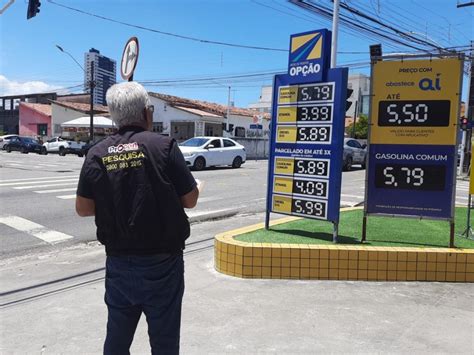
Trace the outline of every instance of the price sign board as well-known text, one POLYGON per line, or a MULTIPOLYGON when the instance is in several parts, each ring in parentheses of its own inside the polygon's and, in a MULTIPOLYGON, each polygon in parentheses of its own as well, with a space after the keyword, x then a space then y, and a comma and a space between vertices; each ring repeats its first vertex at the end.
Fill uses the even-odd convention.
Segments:
POLYGON ((377 61, 372 66, 372 92, 370 121, 369 154, 367 180, 366 214, 379 214, 409 216, 451 220, 454 215, 455 169, 457 160, 456 151, 456 139, 460 102, 462 62, 458 57, 445 59, 390 61, 377 61))
MULTIPOLYGON (((320 72, 306 75, 291 75, 296 73, 296 64, 291 61, 291 54, 288 74, 275 76, 273 91, 273 107, 272 114, 267 201, 267 223, 271 212, 331 221, 335 223, 339 222, 340 196, 345 113, 348 68, 327 69, 322 63, 320 72)), ((321 47, 330 52, 330 45, 325 42, 329 37, 302 35, 314 43, 316 38, 322 41, 321 47)), ((320 30, 315 32, 329 36, 329 31, 320 30)), ((325 57, 324 50, 318 52, 324 63, 325 57)), ((301 38, 298 34, 291 38, 301 38)), ((306 53, 312 52, 307 48, 306 53)))

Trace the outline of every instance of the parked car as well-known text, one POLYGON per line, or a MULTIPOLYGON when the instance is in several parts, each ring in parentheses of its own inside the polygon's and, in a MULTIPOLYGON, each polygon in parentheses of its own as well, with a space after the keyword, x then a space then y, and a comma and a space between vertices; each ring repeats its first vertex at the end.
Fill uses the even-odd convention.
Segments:
POLYGON ((206 167, 224 165, 229 165, 235 168, 239 168, 246 160, 246 152, 244 146, 229 138, 215 137, 194 137, 180 144, 179 147, 183 154, 186 161, 187 165, 195 170, 201 170, 206 167))
POLYGON ((26 154, 30 152, 34 152, 40 154, 46 154, 46 152, 42 145, 38 143, 38 141, 34 139, 29 137, 24 137, 18 136, 16 137, 12 137, 5 145, 5 150, 9 153, 12 151, 19 151, 26 154))
POLYGON ((83 152, 82 147, 86 144, 82 142, 77 142, 69 140, 64 139, 60 137, 54 137, 43 144, 43 148, 44 147, 48 153, 59 153, 60 156, 64 156, 67 154, 75 154, 82 158, 83 152))
POLYGON ((20 135, 14 134, 8 134, 10 135, 6 135, 0 136, 0 149, 4 150, 5 149, 5 145, 14 137, 18 137, 20 135))
POLYGON ((367 156, 367 152, 366 145, 363 145, 355 139, 351 138, 344 138, 343 165, 343 170, 348 171, 352 169, 352 165, 356 165, 360 164, 364 170, 366 166, 367 156))

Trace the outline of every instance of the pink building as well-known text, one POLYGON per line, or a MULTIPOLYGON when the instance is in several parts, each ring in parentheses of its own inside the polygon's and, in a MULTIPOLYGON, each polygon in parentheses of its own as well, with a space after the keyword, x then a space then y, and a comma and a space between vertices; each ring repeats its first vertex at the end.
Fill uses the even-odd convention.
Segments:
POLYGON ((39 136, 43 137, 47 136, 51 136, 51 105, 47 104, 29 103, 21 102, 19 108, 19 134, 23 136, 27 136, 34 137, 39 136))

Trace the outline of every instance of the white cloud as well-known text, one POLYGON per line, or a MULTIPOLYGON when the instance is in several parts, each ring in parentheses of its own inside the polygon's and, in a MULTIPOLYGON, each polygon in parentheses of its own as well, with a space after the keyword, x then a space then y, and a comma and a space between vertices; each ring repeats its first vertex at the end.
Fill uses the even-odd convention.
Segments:
POLYGON ((16 95, 36 93, 51 92, 57 91, 62 88, 59 86, 51 85, 41 81, 33 81, 21 82, 13 81, 8 79, 4 76, 0 74, 0 96, 16 95))

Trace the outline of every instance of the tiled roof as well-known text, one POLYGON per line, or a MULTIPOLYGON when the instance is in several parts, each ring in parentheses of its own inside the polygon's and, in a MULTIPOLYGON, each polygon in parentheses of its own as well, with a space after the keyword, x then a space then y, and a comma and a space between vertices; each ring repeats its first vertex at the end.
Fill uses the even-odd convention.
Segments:
MULTIPOLYGON (((150 96, 163 100, 167 102, 172 106, 180 107, 181 108, 185 107, 199 110, 211 113, 217 115, 221 116, 225 116, 227 112, 227 106, 209 102, 191 99, 188 99, 175 96, 157 93, 149 92, 150 96)), ((256 115, 263 115, 265 119, 270 119, 270 115, 268 113, 264 113, 254 110, 236 107, 230 106, 230 114, 236 115, 252 117, 256 115)))
POLYGON ((47 104, 32 103, 20 102, 21 107, 22 106, 25 106, 44 115, 49 116, 51 116, 51 105, 47 104))
POLYGON ((204 111, 199 109, 186 107, 178 106, 174 106, 175 108, 183 110, 200 116, 212 117, 219 118, 223 118, 223 116, 222 115, 218 115, 208 112, 204 111))
MULTIPOLYGON (((74 102, 60 101, 51 100, 51 102, 57 105, 77 111, 87 114, 90 112, 90 104, 74 102)), ((108 109, 107 106, 96 104, 94 104, 94 113, 108 113, 108 109)))

